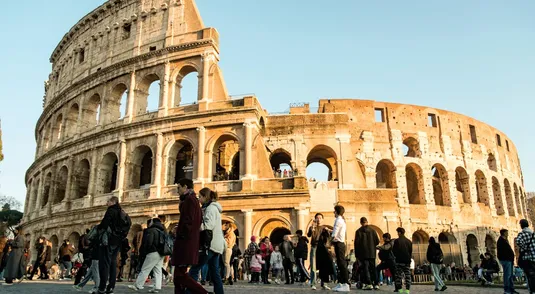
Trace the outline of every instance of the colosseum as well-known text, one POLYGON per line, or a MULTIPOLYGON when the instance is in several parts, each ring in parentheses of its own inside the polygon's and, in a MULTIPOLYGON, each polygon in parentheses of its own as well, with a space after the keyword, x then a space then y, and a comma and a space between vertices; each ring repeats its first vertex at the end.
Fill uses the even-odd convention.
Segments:
POLYGON ((132 234, 140 230, 148 217, 159 214, 170 227, 179 220, 176 180, 183 177, 194 180, 196 191, 205 186, 220 192, 225 220, 236 224, 242 250, 251 236, 270 236, 275 244, 286 233, 308 228, 315 213, 323 212, 327 223, 334 222, 333 204, 345 205, 348 225, 347 240, 350 250, 360 217, 366 216, 379 235, 402 225, 413 239, 415 263, 424 262, 427 240, 431 235, 441 241, 447 261, 468 264, 478 262, 480 252, 494 252, 499 229, 508 227, 512 239, 518 231, 517 221, 527 215, 522 173, 516 147, 506 134, 471 117, 429 107, 353 99, 320 99, 316 112, 307 104, 293 104, 286 113, 269 114, 254 95, 229 96, 219 63, 219 36, 216 29, 205 27, 194 0, 110 0, 83 17, 63 38, 51 54, 52 71, 45 85, 44 108, 35 129, 37 145, 35 159, 25 177, 27 191, 23 222, 32 244, 41 235, 51 239, 55 248, 62 239, 76 241, 85 229, 99 222, 105 210, 105 202, 112 195, 118 196, 133 220, 132 234), (182 103, 182 79, 191 74, 198 81, 197 96, 193 103, 182 103), (315 162, 328 166, 328 181, 315 181, 307 178, 307 167, 315 162), (157 87, 156 95, 149 95, 151 86, 157 87), (282 165, 290 172, 278 172, 282 165))

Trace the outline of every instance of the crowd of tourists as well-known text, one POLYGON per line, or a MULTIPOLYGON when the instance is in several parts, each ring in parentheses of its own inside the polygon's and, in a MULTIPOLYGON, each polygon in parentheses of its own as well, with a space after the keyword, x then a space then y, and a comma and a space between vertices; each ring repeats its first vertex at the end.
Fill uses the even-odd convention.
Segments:
POLYGON ((68 240, 64 240, 57 253, 53 252, 51 240, 39 237, 34 247, 36 259, 29 263, 30 249, 21 228, 15 228, 13 240, 0 239, 0 278, 5 280, 4 285, 12 285, 25 279, 45 279, 74 280, 73 289, 82 290, 90 280, 95 284, 89 293, 113 293, 117 282, 127 279, 131 290, 138 291, 148 287, 148 293, 158 293, 164 284, 174 283, 175 293, 208 293, 206 285, 213 286, 213 293, 224 294, 224 285, 232 285, 240 279, 253 284, 300 284, 315 289, 331 290, 331 284, 336 283, 332 290, 336 292, 350 292, 351 285, 364 290, 378 290, 383 283, 394 286, 395 292, 409 293, 415 275, 428 274, 433 276, 436 291, 446 291, 445 281, 477 277, 484 285, 490 284, 497 273, 503 272, 504 290, 506 294, 517 293, 513 281, 524 275, 529 289, 535 289, 535 236, 526 219, 520 221, 521 231, 515 239, 515 246, 509 245, 508 230, 501 230, 497 245, 497 259, 488 252, 481 256, 481 262, 474 268, 456 267, 454 263, 444 265, 444 255, 439 243, 431 236, 427 252, 427 263, 415 266, 412 257, 412 243, 405 235, 405 228, 396 228, 397 239, 386 233, 382 235, 382 241, 364 216, 360 220, 361 227, 355 232, 353 251, 347 256, 345 209, 340 204, 334 207, 335 222, 331 226, 324 223, 324 215, 318 212, 306 234, 300 230, 284 236, 281 244, 272 244, 268 236, 260 239, 253 235, 243 254, 239 249, 235 224, 221 220, 222 207, 218 201, 218 194, 208 188, 200 189, 198 196, 193 189, 193 181, 183 178, 177 184, 180 218, 177 226, 166 230, 160 218, 154 217, 147 220, 145 229, 135 234, 131 240, 127 238, 131 225, 130 216, 121 208, 118 197, 111 197, 107 203, 108 208, 100 224, 88 230, 80 238, 76 247, 68 240), (514 268, 515 256, 519 267, 514 268), (310 266, 305 266, 307 258, 310 266), (516 256, 513 247, 518 249, 516 256))

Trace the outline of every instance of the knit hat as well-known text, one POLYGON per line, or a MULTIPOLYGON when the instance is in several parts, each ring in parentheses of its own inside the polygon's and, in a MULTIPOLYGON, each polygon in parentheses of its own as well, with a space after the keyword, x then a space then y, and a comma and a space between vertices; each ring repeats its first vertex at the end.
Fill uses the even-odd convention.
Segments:
POLYGON ((256 236, 251 236, 250 240, 252 241, 250 242, 256 242, 256 236))

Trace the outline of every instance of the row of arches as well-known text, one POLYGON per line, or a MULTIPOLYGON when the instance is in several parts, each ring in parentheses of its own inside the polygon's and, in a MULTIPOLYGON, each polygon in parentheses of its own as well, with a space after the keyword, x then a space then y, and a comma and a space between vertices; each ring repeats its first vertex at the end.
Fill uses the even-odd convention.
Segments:
MULTIPOLYGON (((457 197, 459 203, 472 203, 471 196, 471 178, 463 167, 457 167, 455 170, 455 190, 457 195, 450 195, 450 182, 448 173, 444 166, 440 164, 436 164, 432 166, 431 172, 434 201, 436 205, 443 206, 451 206, 451 197, 457 197)), ((425 204, 426 202, 424 183, 424 173, 421 167, 415 163, 409 163, 405 168, 405 174, 409 204, 425 204)), ((512 186, 507 178, 503 182, 508 212, 510 216, 515 216, 515 203, 519 214, 526 215, 525 197, 521 187, 514 182, 512 186)), ((384 159, 379 162, 376 167, 376 188, 381 189, 393 189, 397 188, 396 177, 396 167, 391 160, 384 159)), ((477 202, 490 206, 488 189, 486 176, 481 170, 477 170, 474 175, 472 182, 476 189, 477 202)), ((492 177, 492 193, 496 210, 498 215, 505 215, 505 209, 503 205, 501 184, 496 177, 492 177)))
MULTIPOLYGON (((72 137, 78 132, 83 132, 99 125, 106 125, 121 120, 128 115, 141 115, 158 110, 162 105, 161 97, 162 85, 160 74, 151 73, 144 76, 136 85, 135 91, 129 91, 128 81, 121 81, 112 86, 110 91, 105 94, 98 92, 91 93, 86 98, 72 103, 48 120, 40 134, 39 142, 44 150, 48 150, 51 146, 64 139, 72 137), (128 104, 132 98, 133 113, 129 113, 128 104)), ((201 84, 195 67, 190 65, 182 68, 176 76, 172 92, 173 96, 172 105, 176 107, 194 103, 198 100, 201 84)))

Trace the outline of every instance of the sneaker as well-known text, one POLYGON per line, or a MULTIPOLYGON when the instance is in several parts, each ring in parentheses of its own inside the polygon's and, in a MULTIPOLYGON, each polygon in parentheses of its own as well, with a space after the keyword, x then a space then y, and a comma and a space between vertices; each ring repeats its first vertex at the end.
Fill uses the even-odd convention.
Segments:
POLYGON ((339 288, 336 290, 333 291, 337 292, 350 292, 350 288, 348 284, 347 283, 345 284, 341 284, 339 288))
POLYGON ((159 293, 160 290, 156 289, 151 289, 147 292, 150 293, 159 293))
POLYGON ((440 290, 441 291, 445 291, 447 288, 448 287, 444 285, 440 290))
POLYGON ((323 287, 322 285, 322 290, 331 290, 331 288, 326 285, 324 285, 323 287))
POLYGON ((314 286, 311 286, 312 291, 313 290, 317 290, 316 286, 312 285, 314 286))
POLYGON ((133 285, 129 285, 128 288, 134 291, 142 290, 142 288, 138 288, 137 286, 133 285))
POLYGON ((378 285, 375 285, 373 288, 373 290, 380 290, 380 289, 378 285))
POLYGON ((81 289, 83 288, 77 285, 73 285, 72 287, 76 290, 79 291, 83 290, 81 289))
POLYGON ((373 290, 373 286, 371 285, 363 285, 362 290, 373 290))
POLYGON ((338 284, 331 290, 336 291, 343 285, 339 284, 338 284))

